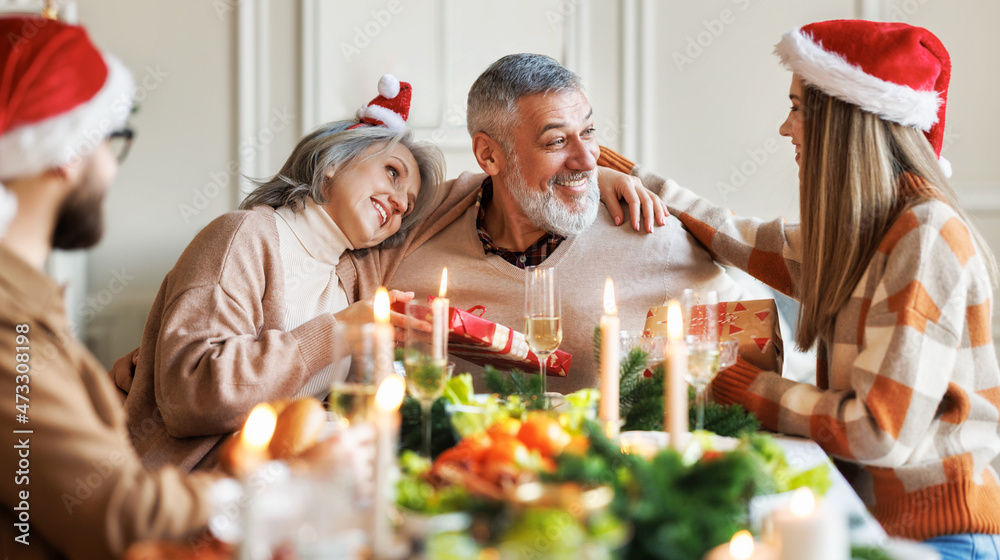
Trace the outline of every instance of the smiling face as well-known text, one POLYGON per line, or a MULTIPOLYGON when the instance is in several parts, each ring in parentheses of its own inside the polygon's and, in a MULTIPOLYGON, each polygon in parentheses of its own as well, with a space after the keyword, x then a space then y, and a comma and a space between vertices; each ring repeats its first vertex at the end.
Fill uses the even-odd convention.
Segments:
POLYGON ((373 145, 362 157, 360 162, 348 169, 339 173, 332 179, 324 192, 327 200, 323 207, 356 249, 374 247, 399 230, 403 216, 412 211, 420 188, 420 177, 417 163, 409 149, 401 143, 397 144, 387 151, 384 145, 373 145))
POLYGON ((512 134, 513 152, 507 159, 505 169, 500 178, 520 204, 526 216, 537 226, 562 235, 577 233, 590 224, 596 216, 597 204, 596 162, 599 150, 594 131, 593 112, 587 99, 580 91, 530 95, 519 100, 518 105, 520 119, 512 134))
POLYGON ((801 178, 801 157, 804 152, 803 148, 804 126, 803 128, 804 114, 803 108, 804 90, 803 83, 799 74, 793 74, 791 85, 789 91, 789 97, 791 104, 788 116, 779 129, 779 134, 790 138, 795 149, 795 160, 800 168, 800 180, 801 178))

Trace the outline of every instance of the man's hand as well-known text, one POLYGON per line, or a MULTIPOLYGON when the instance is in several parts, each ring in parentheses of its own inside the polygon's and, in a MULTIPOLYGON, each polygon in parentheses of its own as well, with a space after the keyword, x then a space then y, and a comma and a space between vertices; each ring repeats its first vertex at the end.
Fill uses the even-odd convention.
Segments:
POLYGON ((617 225, 622 225, 624 216, 624 211, 619 201, 623 200, 629 205, 630 220, 633 228, 641 232, 641 223, 647 233, 652 233, 654 222, 658 225, 665 225, 668 212, 662 200, 642 185, 641 181, 637 178, 606 167, 598 167, 597 171, 601 200, 605 205, 609 213, 617 225))

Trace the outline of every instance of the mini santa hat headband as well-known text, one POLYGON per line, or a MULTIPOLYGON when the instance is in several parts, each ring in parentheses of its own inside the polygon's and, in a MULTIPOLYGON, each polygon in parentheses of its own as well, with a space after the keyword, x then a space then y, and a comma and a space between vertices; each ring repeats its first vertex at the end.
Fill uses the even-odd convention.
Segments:
POLYGON ((379 94, 367 104, 358 109, 356 116, 359 123, 347 129, 351 129, 365 126, 382 126, 398 133, 405 131, 411 101, 412 91, 411 83, 401 82, 391 74, 384 74, 379 81, 377 87, 379 94))
MULTIPOLYGON (((30 176, 67 163, 90 153, 112 133, 125 125, 131 111, 133 86, 131 74, 117 59, 98 50, 81 27, 37 16, 0 17, 0 63, 0 179, 30 176)), ((0 237, 16 211, 16 198, 0 185, 0 237)))
POLYGON ((783 65, 800 76, 805 82, 836 98, 856 105, 887 120, 923 130, 946 174, 951 175, 950 163, 940 156, 943 143, 947 97, 951 68, 949 54, 939 39, 926 29, 901 23, 890 23, 859 20, 833 20, 809 24, 786 33, 774 48, 783 65))

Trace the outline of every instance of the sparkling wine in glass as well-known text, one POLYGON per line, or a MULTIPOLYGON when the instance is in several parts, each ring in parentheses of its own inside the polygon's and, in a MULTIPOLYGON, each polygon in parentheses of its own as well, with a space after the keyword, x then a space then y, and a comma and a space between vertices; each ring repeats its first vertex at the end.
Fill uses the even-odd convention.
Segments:
POLYGON ((549 356, 556 351, 562 342, 561 311, 559 288, 556 275, 556 269, 552 267, 526 267, 525 272, 525 333, 529 347, 539 358, 541 379, 541 391, 544 399, 546 391, 546 367, 549 356))
POLYGON ((404 356, 404 366, 406 374, 406 383, 409 395, 421 404, 424 437, 422 453, 426 457, 431 459, 431 409, 433 404, 443 393, 454 366, 449 364, 447 354, 447 331, 440 322, 447 319, 447 306, 444 311, 415 301, 406 304, 406 334, 404 356))
POLYGON ((374 421, 374 402, 376 387, 371 384, 334 382, 332 386, 329 401, 329 409, 341 422, 345 426, 374 421))
POLYGON ((688 347, 688 373, 686 380, 695 388, 696 398, 696 430, 704 429, 705 390, 718 371, 720 358, 718 319, 718 299, 715 291, 698 292, 690 289, 684 291, 681 302, 684 320, 685 337, 688 347))
POLYGON ((375 324, 355 324, 342 322, 334 325, 333 364, 332 362, 333 379, 330 396, 328 400, 329 410, 344 428, 357 424, 373 421, 374 399, 376 388, 374 381, 376 334, 375 324))

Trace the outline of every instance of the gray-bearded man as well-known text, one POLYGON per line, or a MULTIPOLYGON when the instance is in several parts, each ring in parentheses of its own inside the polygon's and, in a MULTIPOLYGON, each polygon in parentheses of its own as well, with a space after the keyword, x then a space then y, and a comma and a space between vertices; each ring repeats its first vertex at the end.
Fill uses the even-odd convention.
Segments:
MULTIPOLYGON (((417 291, 418 297, 437 292, 443 265, 449 267, 449 298, 453 307, 485 306, 485 318, 520 331, 523 326, 525 266, 543 265, 557 267, 562 296, 563 349, 574 356, 568 377, 548 379, 549 390, 565 392, 597 386, 598 368, 593 359, 593 330, 603 312, 603 295, 606 276, 614 279, 622 330, 642 330, 648 309, 680 296, 684 289, 717 290, 721 300, 738 299, 742 291, 673 217, 648 234, 616 226, 612 212, 599 212, 597 173, 600 150, 595 134, 593 111, 583 91, 579 77, 548 56, 518 53, 496 61, 477 79, 468 96, 468 129, 473 140, 473 151, 484 174, 465 173, 445 186, 449 195, 443 211, 431 218, 395 271, 388 286, 417 291)), ((481 372, 481 368, 456 359, 458 371, 481 372)))

